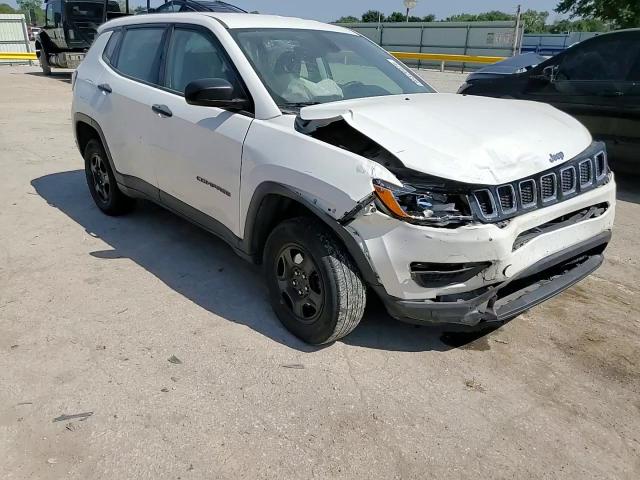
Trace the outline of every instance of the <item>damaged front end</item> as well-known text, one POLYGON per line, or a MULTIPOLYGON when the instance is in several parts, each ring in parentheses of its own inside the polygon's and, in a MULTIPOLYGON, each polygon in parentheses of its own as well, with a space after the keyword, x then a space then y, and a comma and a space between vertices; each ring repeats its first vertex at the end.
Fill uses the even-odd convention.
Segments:
POLYGON ((316 139, 371 160, 383 166, 397 178, 398 184, 376 178, 372 179, 373 193, 363 199, 339 220, 344 226, 361 214, 376 208, 388 215, 413 224, 438 227, 455 228, 477 220, 472 211, 470 193, 479 186, 444 179, 406 168, 399 159, 383 147, 351 126, 342 117, 319 120, 302 120, 299 116, 296 121, 296 130, 316 139))

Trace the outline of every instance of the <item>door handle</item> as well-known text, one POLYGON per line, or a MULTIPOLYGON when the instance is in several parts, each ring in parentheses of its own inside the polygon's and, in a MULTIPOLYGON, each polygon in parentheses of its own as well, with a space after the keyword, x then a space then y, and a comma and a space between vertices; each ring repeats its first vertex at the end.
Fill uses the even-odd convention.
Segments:
POLYGON ((171 117, 172 116, 172 112, 167 105, 154 104, 151 108, 156 113, 163 116, 167 117, 171 117))
POLYGON ((96 87, 100 90, 108 94, 112 93, 112 89, 109 84, 103 83, 104 84, 100 84, 96 87))
POLYGON ((615 90, 606 90, 602 92, 601 91, 600 96, 607 97, 619 97, 624 96, 624 92, 623 91, 615 90))

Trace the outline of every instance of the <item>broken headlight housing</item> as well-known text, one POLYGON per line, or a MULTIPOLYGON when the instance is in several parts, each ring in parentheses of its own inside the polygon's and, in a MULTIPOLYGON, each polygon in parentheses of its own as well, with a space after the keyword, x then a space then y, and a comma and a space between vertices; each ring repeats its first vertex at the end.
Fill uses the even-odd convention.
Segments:
POLYGON ((459 188, 452 187, 436 181, 432 182, 425 182, 422 178, 420 182, 405 183, 400 187, 385 181, 376 179, 373 183, 376 195, 376 206, 385 213, 410 223, 438 227, 445 227, 454 228, 471 222, 475 219, 471 212, 467 194, 459 188))

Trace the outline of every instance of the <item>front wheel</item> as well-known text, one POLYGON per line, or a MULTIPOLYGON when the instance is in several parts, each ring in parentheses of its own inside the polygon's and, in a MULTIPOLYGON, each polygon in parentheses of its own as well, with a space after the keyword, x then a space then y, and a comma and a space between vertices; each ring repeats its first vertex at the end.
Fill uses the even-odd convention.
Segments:
POLYGON ((43 48, 40 48, 39 58, 39 62, 44 75, 51 75, 51 69, 46 52, 43 48))
POLYGON ((310 344, 323 344, 332 342, 349 334, 361 321, 366 301, 366 289, 358 271, 346 250, 331 232, 314 219, 305 217, 286 220, 274 228, 266 243, 263 262, 272 307, 283 325, 297 337, 310 344))

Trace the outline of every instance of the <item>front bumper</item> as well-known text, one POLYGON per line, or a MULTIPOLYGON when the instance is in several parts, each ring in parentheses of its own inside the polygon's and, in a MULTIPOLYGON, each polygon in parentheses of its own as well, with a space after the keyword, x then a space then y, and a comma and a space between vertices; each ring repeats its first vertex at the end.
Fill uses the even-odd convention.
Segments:
POLYGON ((559 252, 536 263, 505 282, 488 287, 479 292, 471 292, 472 297, 464 300, 443 296, 436 300, 418 301, 397 299, 388 295, 380 288, 378 292, 388 311, 393 317, 406 322, 418 324, 459 324, 468 326, 507 321, 534 306, 560 293, 575 284, 598 268, 603 262, 603 253, 611 237, 611 231, 605 231, 593 238, 559 252))
POLYGON ((423 227, 402 222, 377 212, 368 216, 360 216, 349 225, 350 232, 374 271, 366 280, 383 300, 390 314, 399 319, 415 323, 454 323, 472 326, 482 322, 506 320, 568 288, 597 268, 603 262, 602 254, 609 240, 615 216, 616 189, 613 176, 608 183, 568 200, 515 217, 501 227, 494 224, 476 225, 454 229, 423 227), (462 264, 483 262, 490 265, 471 278, 448 284, 419 282, 411 275, 413 262, 441 264, 462 264), (560 218, 571 217, 575 212, 606 205, 602 215, 564 222, 550 228, 544 226, 560 218), (523 244, 522 237, 543 228, 545 228, 523 244))

